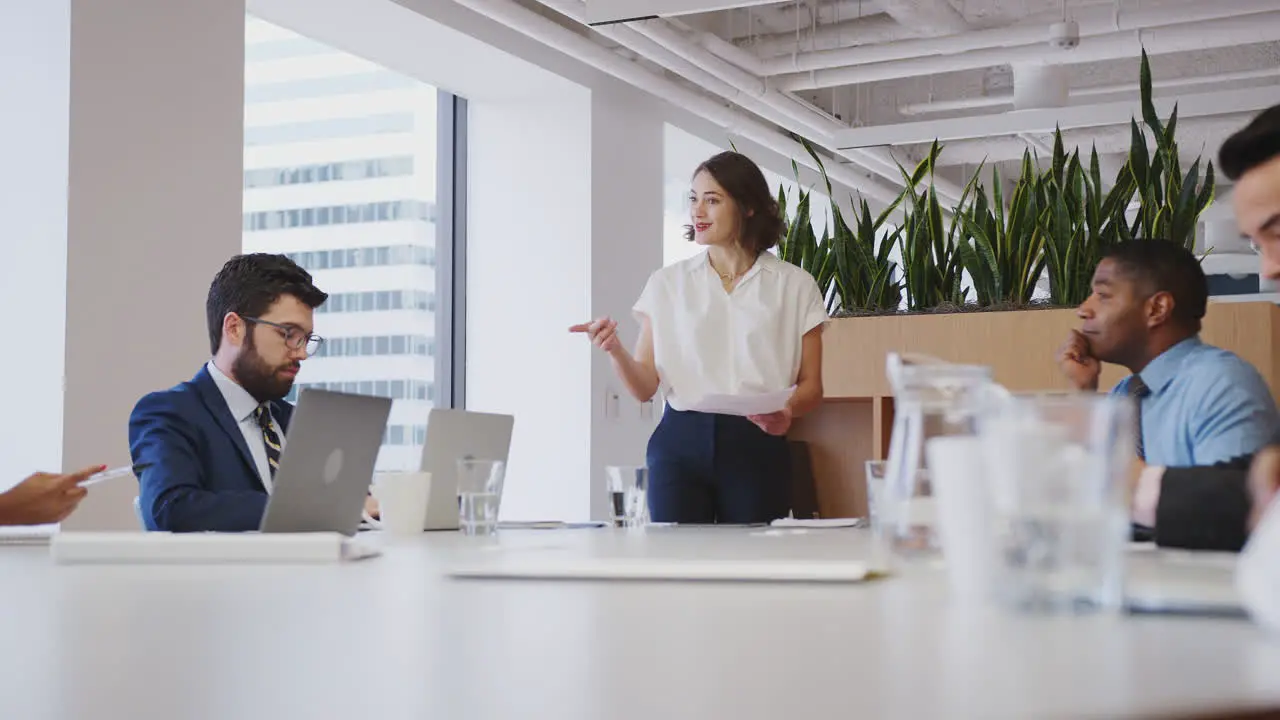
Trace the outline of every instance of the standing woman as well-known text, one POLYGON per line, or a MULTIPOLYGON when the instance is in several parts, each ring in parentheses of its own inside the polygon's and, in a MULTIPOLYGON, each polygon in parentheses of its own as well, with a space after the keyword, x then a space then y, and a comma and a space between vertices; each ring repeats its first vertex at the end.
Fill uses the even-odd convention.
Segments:
POLYGON ((760 169, 747 156, 725 151, 700 164, 692 176, 691 225, 686 226, 686 238, 706 247, 704 253, 653 272, 633 310, 642 327, 633 356, 616 338, 617 322, 607 317, 570 328, 588 334, 593 344, 610 354, 615 371, 637 401, 647 402, 661 389, 668 405, 647 446, 650 517, 655 522, 704 523, 757 523, 787 516, 790 503, 790 455, 786 435, 794 419, 812 410, 821 400, 822 328, 827 317, 816 281, 805 271, 767 252, 778 243, 785 227, 776 202, 760 169), (691 411, 690 404, 710 394, 754 394, 787 390, 796 387, 783 411, 747 418, 691 411))

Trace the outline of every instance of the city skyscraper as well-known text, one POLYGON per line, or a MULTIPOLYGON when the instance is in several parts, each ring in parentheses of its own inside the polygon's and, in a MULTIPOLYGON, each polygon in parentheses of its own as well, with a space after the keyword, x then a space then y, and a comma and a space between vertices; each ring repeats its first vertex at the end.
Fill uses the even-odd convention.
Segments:
POLYGON ((246 18, 243 246, 246 252, 282 252, 313 274, 316 284, 331 296, 316 313, 316 333, 326 338, 318 353, 304 363, 291 399, 302 389, 317 388, 388 397, 394 401, 378 463, 378 470, 417 468, 429 409, 436 398, 436 217, 437 88, 251 16, 246 18))

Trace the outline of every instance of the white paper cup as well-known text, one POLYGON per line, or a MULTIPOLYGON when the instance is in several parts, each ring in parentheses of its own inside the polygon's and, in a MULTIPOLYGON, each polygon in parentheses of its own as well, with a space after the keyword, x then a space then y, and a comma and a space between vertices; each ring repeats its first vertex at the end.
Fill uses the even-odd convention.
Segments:
POLYGON ((975 436, 945 436, 929 439, 926 444, 926 452, 937 516, 937 531, 952 592, 957 599, 965 601, 984 600, 991 587, 993 564, 992 536, 990 529, 989 491, 987 487, 981 440, 975 436))
POLYGON ((424 531, 426 510, 429 496, 431 476, 429 472, 415 471, 411 472, 391 472, 379 473, 375 478, 373 494, 379 505, 380 521, 382 528, 389 533, 400 535, 420 534, 424 531))

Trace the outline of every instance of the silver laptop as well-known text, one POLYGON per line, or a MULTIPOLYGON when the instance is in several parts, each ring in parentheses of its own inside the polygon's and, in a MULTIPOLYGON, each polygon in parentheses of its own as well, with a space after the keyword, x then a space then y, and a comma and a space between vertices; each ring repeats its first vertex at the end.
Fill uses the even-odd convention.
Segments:
POLYGON ((260 526, 260 532, 336 532, 350 536, 356 535, 392 404, 390 399, 311 389, 301 392, 287 432, 285 445, 273 482, 273 489, 260 526))
POLYGON ((455 530, 459 527, 458 482, 456 469, 458 459, 469 458, 507 461, 509 452, 514 420, 514 416, 437 408, 429 412, 421 466, 422 470, 431 473, 430 491, 425 519, 424 530, 455 530))

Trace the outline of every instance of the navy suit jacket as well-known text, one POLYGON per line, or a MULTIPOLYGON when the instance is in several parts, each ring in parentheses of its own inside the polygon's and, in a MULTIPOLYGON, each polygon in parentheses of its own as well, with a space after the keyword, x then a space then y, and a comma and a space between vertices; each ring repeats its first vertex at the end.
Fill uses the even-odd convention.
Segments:
MULTIPOLYGON (((140 509, 148 530, 179 532, 206 531, 258 531, 268 498, 243 435, 206 366, 190 380, 164 391, 148 394, 135 405, 129 420, 129 441, 132 460, 140 485, 140 509)), ((282 430, 286 433, 293 409, 287 402, 271 402, 271 412, 282 430)))

